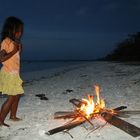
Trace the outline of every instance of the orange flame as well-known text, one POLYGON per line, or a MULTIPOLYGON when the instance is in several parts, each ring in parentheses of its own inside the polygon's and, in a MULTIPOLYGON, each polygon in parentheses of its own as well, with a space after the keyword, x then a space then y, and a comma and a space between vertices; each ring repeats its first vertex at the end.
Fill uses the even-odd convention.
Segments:
POLYGON ((103 99, 100 99, 100 87, 97 85, 93 86, 95 87, 96 97, 97 95, 97 100, 95 103, 94 100, 93 96, 89 95, 88 94, 88 99, 82 99, 83 102, 85 102, 81 105, 80 110, 83 114, 84 113, 87 118, 89 118, 92 114, 97 113, 99 113, 101 109, 103 109, 105 107, 105 103, 103 99))
POLYGON ((93 113, 95 106, 93 99, 93 96, 88 95, 88 100, 86 99, 82 99, 83 102, 84 100, 84 105, 83 103, 80 109, 83 113, 84 112, 87 118, 90 117, 91 114, 93 113))

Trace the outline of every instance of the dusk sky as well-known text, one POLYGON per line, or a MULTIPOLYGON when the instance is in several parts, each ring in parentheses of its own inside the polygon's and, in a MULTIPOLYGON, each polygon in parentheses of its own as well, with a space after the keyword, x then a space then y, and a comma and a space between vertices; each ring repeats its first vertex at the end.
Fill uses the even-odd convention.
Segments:
POLYGON ((140 31, 140 0, 0 0, 0 28, 2 28, 3 23, 5 19, 9 16, 15 16, 21 19, 25 23, 24 30, 24 34, 22 39, 23 45, 23 53, 22 58, 35 60, 36 59, 43 60, 41 59, 50 60, 70 60, 72 59, 77 60, 81 60, 95 59, 106 55, 116 48, 116 44, 127 38, 129 34, 133 34, 140 31))

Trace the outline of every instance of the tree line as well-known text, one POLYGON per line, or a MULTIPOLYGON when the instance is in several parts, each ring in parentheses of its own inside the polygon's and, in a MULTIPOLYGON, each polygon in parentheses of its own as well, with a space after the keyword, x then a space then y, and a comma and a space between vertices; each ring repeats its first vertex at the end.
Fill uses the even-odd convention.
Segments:
POLYGON ((105 60, 118 61, 140 61, 140 32, 136 32, 135 34, 129 35, 128 34, 128 38, 117 44, 117 45, 116 49, 105 57, 105 60))

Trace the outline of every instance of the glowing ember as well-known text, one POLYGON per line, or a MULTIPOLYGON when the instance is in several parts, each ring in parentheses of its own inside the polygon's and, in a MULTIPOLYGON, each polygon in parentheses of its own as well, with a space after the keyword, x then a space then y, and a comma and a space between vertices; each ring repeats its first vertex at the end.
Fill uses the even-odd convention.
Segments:
POLYGON ((105 106, 105 103, 103 99, 100 99, 100 87, 97 85, 95 85, 95 90, 97 98, 97 100, 98 101, 94 102, 94 97, 90 95, 88 95, 88 99, 82 99, 83 102, 85 102, 81 105, 80 110, 83 114, 86 114, 84 115, 88 118, 95 113, 99 113, 105 106))

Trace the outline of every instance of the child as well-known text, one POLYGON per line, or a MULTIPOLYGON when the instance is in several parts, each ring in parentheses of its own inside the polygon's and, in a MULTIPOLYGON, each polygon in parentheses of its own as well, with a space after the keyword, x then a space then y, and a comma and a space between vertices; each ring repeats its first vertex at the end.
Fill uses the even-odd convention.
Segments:
POLYGON ((15 17, 8 17, 5 22, 1 33, 1 39, 0 58, 0 62, 2 62, 2 67, 0 71, 0 92, 4 93, 2 94, 7 94, 8 98, 7 99, 2 106, 0 112, 0 125, 3 125, 9 127, 9 125, 5 123, 4 124, 5 119, 9 112, 10 112, 10 119, 14 121, 17 121, 22 120, 16 116, 18 105, 20 98, 20 97, 24 92, 23 88, 22 87, 22 81, 20 77, 20 55, 22 47, 20 40, 23 33, 23 22, 19 19, 15 17))

